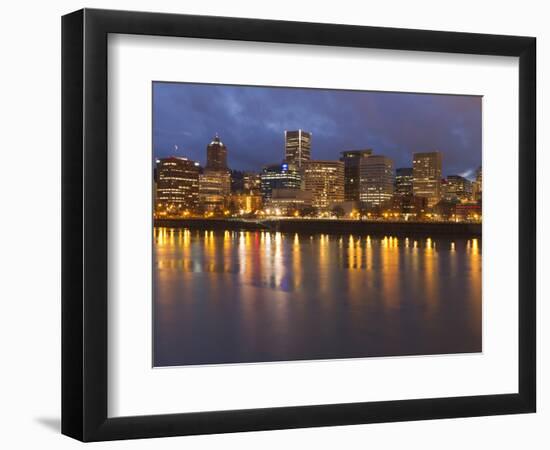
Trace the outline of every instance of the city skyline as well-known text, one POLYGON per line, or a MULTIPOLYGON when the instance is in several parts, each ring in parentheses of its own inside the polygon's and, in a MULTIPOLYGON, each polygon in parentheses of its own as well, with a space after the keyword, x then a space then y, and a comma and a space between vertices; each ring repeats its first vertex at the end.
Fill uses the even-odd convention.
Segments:
POLYGON ((483 195, 481 148, 481 97, 163 83, 153 84, 153 167, 152 176, 154 338, 153 363, 155 367, 191 365, 482 352, 481 271, 483 195))
POLYGON ((392 158, 395 168, 412 166, 411 153, 438 150, 444 154, 444 169, 442 175, 461 175, 473 180, 477 167, 481 166, 481 97, 465 96, 314 89, 280 88, 155 82, 153 86, 153 155, 155 159, 171 156, 187 157, 205 166, 205 147, 217 132, 228 149, 228 167, 233 170, 258 172, 267 165, 281 162, 285 156, 285 131, 302 129, 312 133, 311 160, 338 160, 341 152, 358 148, 372 148, 374 153, 392 158))

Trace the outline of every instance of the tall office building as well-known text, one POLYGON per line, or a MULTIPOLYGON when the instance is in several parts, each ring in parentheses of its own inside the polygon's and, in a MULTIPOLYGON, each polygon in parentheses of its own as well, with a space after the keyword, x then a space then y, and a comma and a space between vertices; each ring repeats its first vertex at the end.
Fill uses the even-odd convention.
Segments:
POLYGON ((287 163, 265 166, 260 175, 260 187, 263 198, 267 201, 271 198, 273 189, 301 189, 302 178, 298 170, 292 165, 287 163))
POLYGON ((441 153, 437 151, 436 152, 416 153, 413 154, 413 192, 415 196, 427 198, 428 207, 431 207, 438 203, 441 197, 442 158, 441 153))
POLYGON ((312 134, 300 129, 295 131, 285 131, 285 162, 295 165, 298 169, 302 168, 303 163, 311 159, 311 144, 312 134))
POLYGON ((395 195, 400 196, 404 196, 413 195, 413 168, 397 168, 395 178, 395 195))
POLYGON ((472 183, 467 179, 459 175, 449 175, 446 180, 446 182, 442 190, 442 196, 445 200, 452 201, 466 201, 472 199, 472 183))
POLYGON ((195 210, 198 206, 199 184, 199 164, 186 158, 178 157, 170 157, 157 160, 156 169, 156 201, 155 205, 157 211, 175 212, 187 210, 195 210))
POLYGON ((361 160, 359 172, 360 174, 360 201, 370 206, 380 206, 391 200, 394 192, 394 171, 393 162, 390 158, 380 155, 373 155, 369 157, 361 160))
POLYGON ((199 179, 199 201, 206 211, 213 211, 224 206, 229 197, 231 189, 231 179, 229 171, 213 170, 204 170, 199 179))
POLYGON ((208 211, 213 211, 224 207, 229 197, 231 190, 231 173, 227 165, 227 148, 220 139, 217 133, 207 147, 207 160, 205 168, 203 172, 200 176, 199 189, 199 201, 201 206, 208 211))
POLYGON ((362 150, 353 150, 341 152, 341 156, 340 161, 344 162, 344 195, 345 201, 359 201, 359 166, 362 159, 369 157, 372 153, 372 149, 366 149, 362 150))
POLYGON ((482 199, 482 167, 480 166, 476 171, 476 178, 474 182, 473 183, 473 196, 474 200, 479 201, 482 199))
POLYGON ((305 190, 312 192, 312 206, 317 208, 324 209, 329 208, 332 204, 344 202, 344 163, 341 161, 324 161, 318 160, 316 161, 308 161, 303 164, 304 186, 305 190))
POLYGON ((479 185, 479 190, 482 191, 482 187, 481 189, 482 183, 482 168, 480 165, 476 171, 476 183, 480 184, 479 185))
POLYGON ((207 158, 206 169, 211 170, 228 170, 227 161, 227 148, 220 139, 217 133, 213 139, 207 147, 207 158))

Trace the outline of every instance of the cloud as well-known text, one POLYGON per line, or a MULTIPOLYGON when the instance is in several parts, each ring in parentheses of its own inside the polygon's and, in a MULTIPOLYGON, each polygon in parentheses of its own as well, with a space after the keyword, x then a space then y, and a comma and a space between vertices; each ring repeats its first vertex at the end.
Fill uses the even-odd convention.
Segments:
POLYGON ((376 153, 385 154, 395 160, 396 167, 412 165, 412 151, 442 150, 445 174, 463 173, 481 164, 481 97, 468 96, 415 94, 309 89, 278 88, 175 83, 155 83, 153 91, 153 142, 155 156, 165 156, 173 153, 174 144, 187 156, 204 164, 206 153, 206 146, 217 131, 228 148, 229 165, 233 168, 247 170, 260 170, 263 165, 282 160, 284 153, 284 130, 301 128, 313 132, 312 149, 314 159, 337 159, 342 150, 372 147, 376 153))

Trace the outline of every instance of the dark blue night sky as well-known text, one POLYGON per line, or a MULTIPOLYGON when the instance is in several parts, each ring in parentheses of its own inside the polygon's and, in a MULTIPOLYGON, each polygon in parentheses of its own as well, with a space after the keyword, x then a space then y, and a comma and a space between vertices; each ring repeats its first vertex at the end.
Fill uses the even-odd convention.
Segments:
POLYGON ((284 130, 302 129, 312 132, 312 159, 338 159, 342 150, 373 148, 375 154, 382 154, 393 158, 396 167, 412 167, 412 152, 440 150, 443 154, 443 175, 460 174, 471 178, 481 162, 481 97, 314 89, 279 88, 155 82, 153 86, 153 144, 155 157, 185 156, 204 165, 206 157, 206 147, 217 131, 228 150, 228 162, 231 169, 258 171, 267 164, 280 162, 284 156, 284 130))

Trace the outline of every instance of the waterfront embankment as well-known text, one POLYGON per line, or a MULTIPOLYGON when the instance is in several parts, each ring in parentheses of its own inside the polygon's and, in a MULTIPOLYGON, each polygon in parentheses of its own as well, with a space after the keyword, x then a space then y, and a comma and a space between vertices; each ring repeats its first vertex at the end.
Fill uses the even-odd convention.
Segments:
POLYGON ((154 220, 155 227, 182 228, 212 230, 251 230, 270 231, 288 233, 310 233, 376 235, 407 236, 411 235, 432 236, 480 237, 482 228, 481 223, 451 222, 409 222, 345 220, 321 219, 293 219, 289 218, 257 220, 227 218, 192 218, 170 219, 164 218, 154 220))

